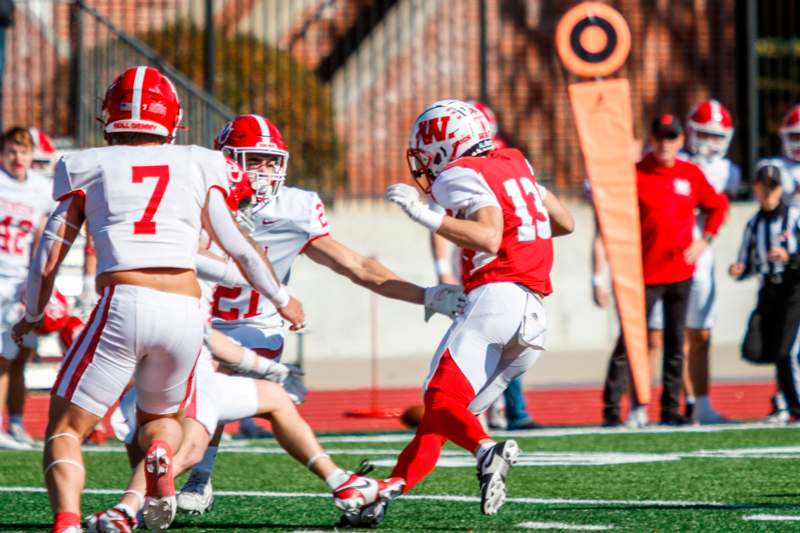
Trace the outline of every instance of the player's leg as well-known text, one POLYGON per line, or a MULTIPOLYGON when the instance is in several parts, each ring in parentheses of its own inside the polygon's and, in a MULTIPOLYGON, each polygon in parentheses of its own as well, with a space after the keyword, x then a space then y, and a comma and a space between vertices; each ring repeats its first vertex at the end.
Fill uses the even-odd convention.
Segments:
POLYGON ((528 413, 527 404, 525 398, 522 377, 519 376, 510 382, 503 394, 503 398, 505 399, 507 428, 509 430, 541 429, 541 425, 535 422, 528 413))
POLYGON ((664 310, 664 348, 662 377, 663 385, 661 400, 661 424, 684 424, 687 420, 679 412, 679 399, 682 386, 686 314, 692 279, 667 285, 663 294, 664 310))
POLYGON ((182 295, 129 286, 119 286, 130 290, 136 296, 136 310, 133 320, 136 324, 136 341, 138 361, 136 368, 138 443, 146 451, 145 464, 146 488, 143 514, 146 525, 151 529, 165 529, 173 521, 176 509, 176 498, 174 484, 174 452, 178 450, 182 437, 181 418, 194 393, 195 381, 195 368, 204 337, 205 319, 197 299, 182 295))
MULTIPOLYGON (((27 364, 35 353, 34 347, 23 346, 19 351, 16 358, 11 363, 9 372, 8 395, 7 403, 9 418, 9 434, 19 442, 30 445, 33 445, 33 440, 23 426, 23 415, 27 391, 24 372, 27 364)), ((31 336, 35 340, 35 335, 31 336)))
POLYGON ((80 449, 80 445, 98 421, 121 395, 134 371, 135 355, 125 347, 134 345, 130 318, 133 308, 131 299, 115 295, 114 288, 108 288, 98 302, 86 327, 67 353, 53 387, 44 450, 44 475, 54 515, 54 532, 80 523, 80 495, 84 482, 84 473, 80 449))

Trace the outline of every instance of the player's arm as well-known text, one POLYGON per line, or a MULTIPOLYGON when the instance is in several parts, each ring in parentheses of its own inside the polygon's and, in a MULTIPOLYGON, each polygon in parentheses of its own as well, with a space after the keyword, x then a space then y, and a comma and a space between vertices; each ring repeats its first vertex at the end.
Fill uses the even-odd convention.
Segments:
POLYGON ((487 206, 479 209, 464 219, 460 219, 447 215, 443 216, 441 223, 435 232, 458 245, 472 250, 494 254, 498 252, 502 241, 503 223, 501 210, 493 206, 487 206))
POLYGON ((292 329, 300 329, 304 327, 305 319, 301 302, 290 296, 272 271, 269 261, 261 249, 254 246, 243 234, 233 218, 222 191, 215 187, 209 190, 203 212, 203 223, 211 238, 215 242, 234 260, 249 283, 274 304, 281 316, 292 323, 292 329))
POLYGON ((33 328, 41 319, 44 313, 44 309, 51 295, 59 266, 68 252, 72 243, 77 235, 84 220, 84 199, 82 195, 70 195, 61 201, 48 219, 30 265, 25 291, 26 307, 25 316, 14 328, 14 336, 18 339, 33 328))
POLYGON ((543 204, 548 213, 550 220, 552 236, 555 237, 571 234, 574 230, 574 219, 571 213, 559 200, 552 192, 548 191, 543 196, 543 204))
POLYGON ((599 307, 605 307, 609 302, 609 295, 605 283, 605 274, 607 267, 607 259, 604 245, 600 231, 599 223, 595 212, 595 230, 592 242, 591 257, 591 264, 592 274, 591 281, 593 302, 599 307))
POLYGON ((437 277, 440 283, 456 284, 458 281, 455 277, 453 272, 452 261, 449 255, 449 251, 447 242, 445 238, 431 231, 430 240, 431 250, 434 262, 434 266, 437 277))
POLYGON ((383 296, 412 303, 423 304, 425 289, 407 281, 403 280, 376 259, 360 255, 329 235, 325 235, 310 242, 304 252, 312 261, 327 267, 337 273, 348 278, 353 282, 383 296))
POLYGON ((198 251, 196 258, 196 265, 198 277, 204 280, 230 287, 245 287, 250 285, 242 274, 235 261, 224 259, 201 247, 198 251))

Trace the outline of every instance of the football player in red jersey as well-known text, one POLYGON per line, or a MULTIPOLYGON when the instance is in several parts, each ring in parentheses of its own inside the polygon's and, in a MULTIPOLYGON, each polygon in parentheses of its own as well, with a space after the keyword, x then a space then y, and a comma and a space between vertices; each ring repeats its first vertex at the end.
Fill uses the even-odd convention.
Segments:
MULTIPOLYGON (((533 365, 544 345, 546 324, 542 298, 551 293, 550 274, 553 257, 551 237, 571 233, 574 223, 571 215, 554 196, 537 183, 531 165, 517 149, 495 149, 485 117, 476 107, 459 100, 442 100, 431 105, 415 120, 407 156, 413 177, 447 212, 439 214, 420 201, 418 189, 402 183, 389 186, 385 198, 399 205, 411 219, 463 248, 462 280, 468 299, 463 315, 457 317, 437 348, 424 389, 425 412, 412 442, 402 451, 390 479, 402 478, 405 482, 404 492, 412 488, 434 468, 444 443, 449 440, 476 455, 481 496, 481 509, 484 514, 495 514, 505 501, 507 472, 521 451, 514 440, 497 443, 485 432, 477 417, 506 389, 507 383, 533 365)), ((361 524, 375 524, 381 521, 389 501, 383 499, 360 514, 361 524)))

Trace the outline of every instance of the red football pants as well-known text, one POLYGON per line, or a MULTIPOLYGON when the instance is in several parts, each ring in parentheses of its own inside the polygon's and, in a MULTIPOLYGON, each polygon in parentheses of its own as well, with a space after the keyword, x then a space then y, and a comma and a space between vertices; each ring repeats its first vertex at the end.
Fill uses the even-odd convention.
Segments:
POLYGON ((473 454, 483 439, 490 439, 478 419, 467 407, 475 396, 474 389, 451 357, 448 349, 442 356, 436 371, 430 381, 424 397, 424 414, 413 439, 400 454, 398 461, 391 474, 392 477, 400 477, 406 480, 404 492, 408 491, 432 471, 438 460, 444 443, 449 440, 473 454))

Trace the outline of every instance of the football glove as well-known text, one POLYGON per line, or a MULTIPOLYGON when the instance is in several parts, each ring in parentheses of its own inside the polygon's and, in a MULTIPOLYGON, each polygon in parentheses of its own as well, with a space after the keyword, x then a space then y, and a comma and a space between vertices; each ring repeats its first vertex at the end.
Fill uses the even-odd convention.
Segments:
POLYGON ((461 286, 457 285, 441 284, 434 287, 426 288, 424 295, 425 319, 426 323, 436 313, 440 313, 452 318, 454 318, 463 312, 466 302, 466 297, 461 286))
POLYGON ((295 365, 284 365, 289 369, 289 373, 282 384, 293 403, 298 405, 304 403, 307 394, 307 390, 304 384, 303 379, 304 373, 301 368, 295 365))
POLYGON ((438 213, 431 209, 420 200, 418 188, 405 184, 394 184, 387 188, 384 196, 387 201, 395 203, 400 206, 407 215, 414 221, 426 227, 431 231, 435 231, 441 226, 444 216, 442 213, 438 213))

